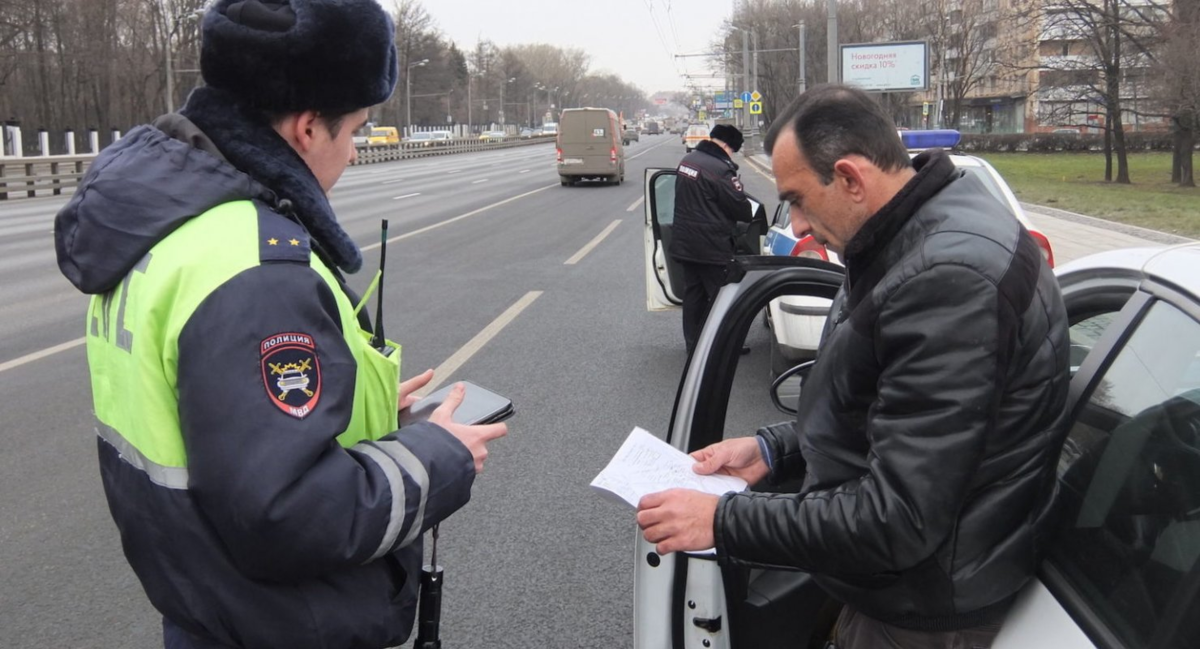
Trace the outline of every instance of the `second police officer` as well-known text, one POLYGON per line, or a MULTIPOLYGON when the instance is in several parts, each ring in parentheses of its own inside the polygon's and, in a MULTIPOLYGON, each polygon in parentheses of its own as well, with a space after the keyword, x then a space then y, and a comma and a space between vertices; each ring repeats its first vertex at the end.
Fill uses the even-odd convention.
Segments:
POLYGON ((682 267, 685 288, 683 297, 683 332, 688 355, 692 353, 717 293, 724 282, 725 267, 735 256, 738 224, 751 222, 753 215, 751 201, 747 198, 732 155, 740 150, 744 140, 741 132, 733 126, 721 124, 711 129, 709 141, 702 142, 682 159, 677 169, 673 233, 668 252, 682 267))

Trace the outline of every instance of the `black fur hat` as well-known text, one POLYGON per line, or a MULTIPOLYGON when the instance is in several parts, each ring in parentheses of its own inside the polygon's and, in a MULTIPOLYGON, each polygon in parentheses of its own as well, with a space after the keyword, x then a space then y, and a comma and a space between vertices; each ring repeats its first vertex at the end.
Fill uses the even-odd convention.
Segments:
POLYGON ((720 140, 729 146, 732 151, 736 152, 740 150, 744 141, 744 137, 740 130, 733 126, 724 124, 719 124, 714 126, 710 133, 710 138, 720 140))
POLYGON ((398 74, 393 21, 376 0, 217 0, 206 13, 202 25, 201 71, 206 84, 232 93, 253 107, 273 114, 309 110, 328 112, 349 112, 384 102, 393 92, 398 74))

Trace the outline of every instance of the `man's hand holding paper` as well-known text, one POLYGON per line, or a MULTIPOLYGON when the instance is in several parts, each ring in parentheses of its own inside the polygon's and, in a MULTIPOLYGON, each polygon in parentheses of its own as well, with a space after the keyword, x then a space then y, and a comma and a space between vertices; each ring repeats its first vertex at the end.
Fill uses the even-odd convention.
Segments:
POLYGON ((743 491, 749 481, 760 481, 768 472, 754 438, 725 441, 694 453, 689 456, 640 428, 635 428, 609 463, 591 483, 600 493, 638 508, 637 520, 648 542, 655 543, 660 554, 678 551, 708 551, 714 547, 713 522, 718 501, 723 493, 743 491))
MULTIPOLYGON (((663 554, 679 551, 702 551, 715 546, 713 527, 719 497, 687 489, 672 489, 644 496, 639 503, 637 520, 646 541, 656 544, 656 552, 663 554)), ((691 468, 697 475, 723 475, 736 477, 751 485, 766 477, 769 469, 762 458, 757 440, 751 437, 726 440, 692 453, 690 457, 697 462, 691 468)))

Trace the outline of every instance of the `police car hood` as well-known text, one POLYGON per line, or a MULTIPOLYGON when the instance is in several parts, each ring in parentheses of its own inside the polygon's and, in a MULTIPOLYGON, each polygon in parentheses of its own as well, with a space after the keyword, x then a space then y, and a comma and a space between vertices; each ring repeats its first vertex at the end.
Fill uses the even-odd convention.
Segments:
POLYGON ((58 213, 55 223, 55 244, 60 271, 80 290, 88 294, 103 293, 113 288, 156 244, 188 220, 226 202, 256 198, 270 200, 272 192, 224 160, 203 134, 184 118, 174 114, 151 125, 137 127, 97 156, 70 202, 58 213))

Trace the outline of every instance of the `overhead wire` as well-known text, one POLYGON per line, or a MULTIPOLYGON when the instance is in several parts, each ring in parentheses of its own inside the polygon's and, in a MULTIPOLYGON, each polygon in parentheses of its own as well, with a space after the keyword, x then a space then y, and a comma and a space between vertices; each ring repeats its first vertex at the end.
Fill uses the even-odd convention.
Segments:
MULTIPOLYGON (((686 75, 686 68, 681 72, 680 65, 667 42, 663 29, 656 15, 653 0, 644 0, 657 37, 664 50, 668 56, 677 75, 682 78, 686 75)), ((678 51, 678 44, 676 41, 676 51, 678 51)))

